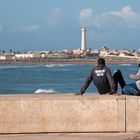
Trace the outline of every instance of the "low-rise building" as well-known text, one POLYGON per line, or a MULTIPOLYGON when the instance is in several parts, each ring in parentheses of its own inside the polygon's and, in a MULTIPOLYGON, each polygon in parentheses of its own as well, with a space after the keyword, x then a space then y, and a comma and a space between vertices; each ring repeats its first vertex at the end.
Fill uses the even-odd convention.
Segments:
POLYGON ((0 60, 6 60, 6 56, 2 55, 0 56, 0 60))
POLYGON ((34 54, 29 53, 31 54, 27 53, 28 54, 24 53, 22 54, 15 54, 15 59, 26 59, 33 58, 34 54))

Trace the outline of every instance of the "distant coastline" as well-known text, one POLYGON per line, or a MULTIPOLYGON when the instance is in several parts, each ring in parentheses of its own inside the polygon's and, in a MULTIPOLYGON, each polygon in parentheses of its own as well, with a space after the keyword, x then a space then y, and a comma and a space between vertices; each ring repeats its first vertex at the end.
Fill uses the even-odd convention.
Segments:
MULTIPOLYGON (((71 63, 76 64, 83 64, 87 63, 96 64, 96 62, 97 58, 80 58, 64 59, 44 59, 40 58, 42 59, 29 59, 13 60, 6 60, 0 61, 0 64, 54 64, 58 63, 59 64, 64 63, 73 64, 71 63)), ((118 58, 114 57, 105 57, 106 63, 108 64, 112 63, 110 64, 137 64, 138 62, 139 61, 135 58, 131 58, 117 57, 118 58)))

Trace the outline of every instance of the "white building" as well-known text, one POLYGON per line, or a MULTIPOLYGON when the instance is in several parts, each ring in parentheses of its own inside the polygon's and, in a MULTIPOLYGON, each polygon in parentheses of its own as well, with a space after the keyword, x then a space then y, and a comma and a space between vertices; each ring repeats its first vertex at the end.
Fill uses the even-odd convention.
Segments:
POLYGON ((26 54, 22 53, 24 54, 15 54, 15 58, 20 59, 33 58, 33 54, 26 54))
POLYGON ((4 55, 0 56, 0 60, 6 60, 6 56, 2 56, 4 55))

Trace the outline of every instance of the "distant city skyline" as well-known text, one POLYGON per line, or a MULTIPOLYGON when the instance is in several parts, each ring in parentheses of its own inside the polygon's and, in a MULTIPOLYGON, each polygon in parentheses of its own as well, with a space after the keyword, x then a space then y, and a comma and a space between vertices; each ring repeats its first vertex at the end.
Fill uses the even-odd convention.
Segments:
POLYGON ((72 50, 76 49, 81 48, 81 27, 84 26, 86 27, 86 48, 99 49, 100 45, 105 45, 111 49, 125 49, 138 50, 140 47, 140 38, 139 40, 140 32, 140 0, 88 0, 84 1, 78 0, 73 0, 69 1, 65 0, 11 0, 0 0, 0 50, 7 50, 5 51, 13 50, 17 51, 40 50, 72 50))

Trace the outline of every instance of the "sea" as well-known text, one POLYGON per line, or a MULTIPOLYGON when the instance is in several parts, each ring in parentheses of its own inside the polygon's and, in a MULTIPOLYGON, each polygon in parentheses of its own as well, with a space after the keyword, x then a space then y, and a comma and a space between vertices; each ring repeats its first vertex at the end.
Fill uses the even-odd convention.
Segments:
MULTIPOLYGON (((82 84, 89 73, 94 64, 6 64, 2 65, 1 63, 0 68, 0 94, 33 94, 42 93, 46 94, 50 93, 54 94, 55 93, 65 94, 74 93, 78 93, 80 90, 82 84)), ((129 79, 129 74, 132 73, 136 73, 138 69, 138 68, 136 64, 110 64, 107 66, 111 68, 112 73, 117 69, 121 70, 127 84, 133 82, 133 80, 129 79)), ((92 94, 97 93, 97 90, 95 86, 94 86, 92 82, 86 91, 86 94, 92 94)), ((121 91, 120 87, 118 92, 122 92, 121 91)))

